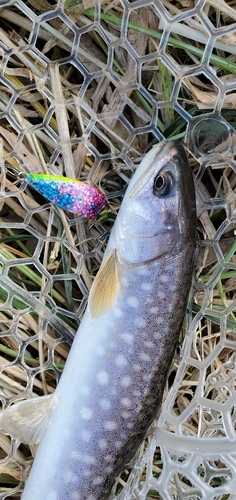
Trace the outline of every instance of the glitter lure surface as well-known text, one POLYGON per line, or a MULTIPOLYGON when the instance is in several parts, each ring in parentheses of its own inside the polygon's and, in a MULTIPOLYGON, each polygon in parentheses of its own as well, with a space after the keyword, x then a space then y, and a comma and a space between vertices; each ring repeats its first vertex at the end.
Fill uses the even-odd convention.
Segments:
POLYGON ((27 174, 26 178, 27 182, 31 185, 41 194, 46 198, 64 210, 68 211, 89 219, 96 219, 99 214, 107 206, 107 200, 101 191, 95 187, 78 180, 61 176, 41 174, 27 174))

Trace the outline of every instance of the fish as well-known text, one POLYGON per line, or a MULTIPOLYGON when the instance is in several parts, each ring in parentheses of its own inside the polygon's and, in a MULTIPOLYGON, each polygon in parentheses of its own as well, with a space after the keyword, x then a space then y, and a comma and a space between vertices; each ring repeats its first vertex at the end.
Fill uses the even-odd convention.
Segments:
POLYGON ((194 184, 191 169, 183 146, 175 141, 164 141, 152 148, 144 157, 130 181, 112 230, 100 269, 95 278, 89 295, 87 308, 75 338, 56 390, 53 394, 22 401, 3 410, 0 416, 0 429, 21 442, 32 444, 40 442, 21 500, 108 500, 117 477, 134 457, 161 405, 164 390, 186 308, 192 277, 196 244, 196 209, 194 184))
POLYGON ((76 179, 61 176, 44 174, 34 174, 30 173, 25 176, 26 182, 46 198, 64 210, 70 212, 72 212, 82 217, 90 219, 96 219, 99 215, 107 206, 107 200, 104 194, 96 187, 76 179))

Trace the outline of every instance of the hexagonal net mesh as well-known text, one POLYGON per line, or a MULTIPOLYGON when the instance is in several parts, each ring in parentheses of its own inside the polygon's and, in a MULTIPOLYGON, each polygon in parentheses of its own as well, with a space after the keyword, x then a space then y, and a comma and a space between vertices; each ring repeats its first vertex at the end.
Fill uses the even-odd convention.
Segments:
MULTIPOLYGON (((198 208, 199 255, 187 315, 168 381, 161 411, 130 467, 120 477, 113 489, 112 499, 234 499, 236 486, 235 409, 236 354, 235 287, 236 276, 234 227, 235 217, 235 121, 234 116, 236 81, 235 44, 236 3, 217 0, 181 1, 156 0, 118 1, 68 0, 64 2, 1 0, 0 5, 0 157, 1 165, 0 264, 1 268, 0 289, 0 398, 3 409, 12 402, 53 392, 60 376, 72 341, 84 311, 92 279, 99 267, 113 222, 129 179, 148 147, 163 138, 185 138, 195 179, 198 208), (110 199, 110 207, 103 221, 93 222, 71 216, 49 203, 27 185, 20 172, 50 173, 88 180, 101 188, 110 199)), ((25 446, 0 433, 0 498, 20 498, 36 448, 25 446)))

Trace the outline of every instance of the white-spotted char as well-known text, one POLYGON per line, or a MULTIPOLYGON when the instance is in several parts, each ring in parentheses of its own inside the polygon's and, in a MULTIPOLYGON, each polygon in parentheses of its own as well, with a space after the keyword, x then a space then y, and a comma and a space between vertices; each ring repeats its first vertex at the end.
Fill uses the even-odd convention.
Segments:
POLYGON ((163 392, 185 311, 190 286, 196 240, 195 195, 192 174, 184 149, 181 145, 172 141, 159 143, 144 158, 130 182, 112 231, 101 268, 96 277, 90 293, 88 307, 77 333, 62 375, 54 395, 25 401, 8 408, 1 414, 0 429, 25 442, 32 443, 41 441, 21 500, 107 500, 115 479, 134 455, 161 403, 163 392))

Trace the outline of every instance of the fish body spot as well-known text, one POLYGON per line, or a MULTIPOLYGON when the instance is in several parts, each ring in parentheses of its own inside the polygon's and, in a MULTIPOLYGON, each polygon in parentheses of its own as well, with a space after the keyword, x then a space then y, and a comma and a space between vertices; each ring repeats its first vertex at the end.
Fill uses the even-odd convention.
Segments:
POLYGON ((102 484, 102 483, 104 479, 101 477, 97 477, 92 481, 92 485, 96 486, 102 484))
POLYGON ((120 366, 125 366, 127 365, 127 361, 125 356, 121 354, 117 355, 115 359, 115 363, 116 365, 122 367, 120 366))
POLYGON ((105 470, 107 474, 111 474, 113 469, 111 468, 113 467, 109 466, 105 468, 105 470))
POLYGON ((132 334, 128 333, 123 333, 120 335, 122 339, 123 340, 127 343, 130 344, 134 343, 133 342, 134 336, 132 334))
POLYGON ((141 289, 145 291, 151 291, 153 287, 153 285, 151 283, 145 282, 141 284, 141 289))
POLYGON ((91 408, 87 407, 82 407, 80 411, 81 415, 84 420, 89 420, 91 419, 93 415, 93 410, 92 412, 91 408))
POLYGON ((124 275, 122 278, 122 287, 123 287, 127 288, 129 285, 129 281, 124 275))
POLYGON ((144 341, 144 345, 149 348, 153 348, 154 346, 153 342, 149 341, 144 341))
MULTIPOLYGON (((79 451, 73 451, 71 455, 72 459, 79 461, 81 461, 88 464, 88 465, 92 464, 93 466, 96 462, 96 459, 93 457, 89 455, 87 455, 83 453, 77 452, 79 451)), ((86 472, 85 470, 84 472, 86 472)))
POLYGON ((125 387, 129 387, 130 386, 132 382, 132 378, 129 376, 124 376, 121 380, 121 386, 125 387))
POLYGON ((80 393, 86 396, 90 394, 90 387, 85 385, 81 385, 79 391, 80 389, 80 393))
POLYGON ((106 385, 108 383, 109 379, 109 374, 104 370, 100 370, 97 374, 96 378, 98 383, 100 384, 98 385, 106 385))
POLYGON ((114 447, 117 449, 120 449, 123 443, 121 442, 123 441, 117 441, 114 443, 114 447))
POLYGON ((109 410, 111 407, 111 403, 107 398, 103 398, 99 401, 101 402, 99 403, 102 409, 105 410, 109 410))
POLYGON ((143 276, 147 276, 149 274, 149 270, 145 267, 140 267, 138 270, 138 274, 143 276))
POLYGON ((86 469, 82 471, 83 476, 88 478, 91 474, 91 471, 88 469, 86 469))
POLYGON ((107 441, 105 439, 101 439, 98 441, 98 445, 101 450, 105 450, 107 447, 107 441))
POLYGON ((74 500, 81 500, 81 496, 80 493, 75 491, 76 492, 72 492, 71 495, 71 499, 74 500))
POLYGON ((121 401, 122 406, 126 407, 130 407, 131 405, 131 400, 128 398, 122 398, 121 401))
POLYGON ((116 429, 117 427, 117 423, 114 421, 106 421, 104 425, 104 429, 110 431, 112 431, 116 429))
POLYGON ((146 321, 146 320, 141 317, 136 317, 134 321, 135 326, 138 328, 142 328, 146 327, 147 322, 146 321))
POLYGON ((152 314, 156 314, 160 311, 159 310, 158 306, 152 306, 154 307, 150 307, 149 312, 152 314))
POLYGON ((127 298, 127 303, 129 306, 133 308, 137 308, 139 304, 139 299, 138 301, 137 297, 133 296, 131 296, 127 298))
POLYGON ((160 281, 163 283, 167 283, 169 282, 169 278, 168 274, 161 274, 160 277, 160 281))
POLYGON ((121 415, 124 419, 126 419, 130 418, 130 414, 127 412, 122 412, 121 415))
POLYGON ((84 441, 88 443, 90 440, 92 436, 92 432, 87 430, 83 430, 81 433, 81 436, 83 440, 84 441))
POLYGON ((81 454, 82 455, 81 457, 84 462, 89 465, 92 464, 90 465, 95 465, 96 461, 96 460, 93 456, 81 454))
POLYGON ((149 361, 150 359, 150 357, 147 353, 144 352, 140 353, 140 357, 139 355, 140 360, 146 362, 144 361, 149 361))
POLYGON ((113 311, 114 316, 118 318, 122 317, 123 315, 123 313, 121 309, 117 307, 115 307, 113 311))
POLYGON ((66 472, 65 470, 64 476, 65 482, 68 484, 72 482, 75 482, 77 479, 76 473, 75 475, 72 470, 67 470, 66 472))

